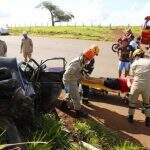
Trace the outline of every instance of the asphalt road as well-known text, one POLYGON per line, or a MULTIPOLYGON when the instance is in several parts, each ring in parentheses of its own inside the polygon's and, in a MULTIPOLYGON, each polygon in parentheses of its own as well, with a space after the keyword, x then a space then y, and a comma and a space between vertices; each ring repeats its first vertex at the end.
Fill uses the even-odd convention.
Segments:
MULTIPOLYGON (((111 47, 112 43, 108 42, 90 41, 86 40, 66 39, 53 39, 42 37, 32 37, 34 48, 33 58, 38 61, 54 57, 65 57, 68 62, 75 57, 79 56, 83 50, 85 50, 92 44, 98 44, 101 50, 99 56, 96 57, 95 69, 93 73, 94 76, 105 76, 110 77, 117 76, 117 67, 118 63, 116 54, 112 52, 111 47)), ((22 59, 23 59, 22 55, 18 52, 20 52, 21 35, 20 37, 16 36, 1 36, 0 39, 5 40, 7 44, 8 48, 8 52, 7 56, 10 57, 16 57, 21 60, 22 59)))

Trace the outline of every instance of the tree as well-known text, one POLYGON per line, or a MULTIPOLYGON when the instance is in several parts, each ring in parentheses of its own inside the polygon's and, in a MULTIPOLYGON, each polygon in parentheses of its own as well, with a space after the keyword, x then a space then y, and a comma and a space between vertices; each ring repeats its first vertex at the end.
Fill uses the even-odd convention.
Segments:
POLYGON ((55 23, 58 22, 69 22, 73 17, 74 19, 74 15, 72 13, 68 12, 66 12, 62 10, 57 6, 53 4, 52 3, 52 2, 47 1, 43 1, 43 2, 39 4, 36 8, 40 8, 44 9, 43 8, 48 10, 50 12, 51 18, 52 26, 55 26, 55 23))

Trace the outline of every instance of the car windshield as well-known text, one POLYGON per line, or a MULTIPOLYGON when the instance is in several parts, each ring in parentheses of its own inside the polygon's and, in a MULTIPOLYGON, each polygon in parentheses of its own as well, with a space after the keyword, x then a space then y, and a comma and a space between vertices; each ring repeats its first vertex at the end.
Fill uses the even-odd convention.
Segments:
POLYGON ((146 22, 145 27, 146 29, 150 29, 150 20, 146 22))

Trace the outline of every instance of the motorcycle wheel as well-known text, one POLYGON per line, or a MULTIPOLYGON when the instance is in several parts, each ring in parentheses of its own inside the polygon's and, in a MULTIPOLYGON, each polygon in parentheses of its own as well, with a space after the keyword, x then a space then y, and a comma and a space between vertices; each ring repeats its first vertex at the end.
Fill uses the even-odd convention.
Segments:
POLYGON ((112 51, 114 52, 118 52, 118 46, 119 48, 118 43, 117 45, 116 43, 112 45, 112 51))

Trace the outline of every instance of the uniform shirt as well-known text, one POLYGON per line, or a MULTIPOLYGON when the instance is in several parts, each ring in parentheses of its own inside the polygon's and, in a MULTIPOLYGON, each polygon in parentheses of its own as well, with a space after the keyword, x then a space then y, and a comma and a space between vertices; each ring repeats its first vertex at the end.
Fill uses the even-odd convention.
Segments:
POLYGON ((134 50, 138 48, 139 46, 135 40, 132 40, 129 45, 132 46, 132 47, 134 50))
POLYGON ((21 44, 21 49, 23 52, 27 52, 32 53, 33 51, 33 45, 32 41, 28 36, 27 38, 23 38, 21 44))
POLYGON ((65 72, 63 76, 63 81, 66 82, 77 82, 81 79, 82 75, 82 70, 84 66, 82 62, 82 58, 80 57, 78 57, 76 58, 70 62, 70 63, 67 67, 65 72))
POLYGON ((133 81, 139 83, 146 84, 150 84, 150 58, 141 58, 137 59, 132 63, 131 68, 131 74, 132 74, 134 78, 133 81))
POLYGON ((5 42, 0 40, 0 56, 6 56, 7 50, 7 46, 5 42))

